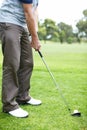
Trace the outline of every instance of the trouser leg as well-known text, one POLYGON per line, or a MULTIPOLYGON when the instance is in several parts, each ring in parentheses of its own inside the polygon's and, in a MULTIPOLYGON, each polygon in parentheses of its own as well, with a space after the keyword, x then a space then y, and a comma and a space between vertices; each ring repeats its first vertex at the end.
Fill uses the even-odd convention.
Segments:
POLYGON ((26 30, 24 30, 21 38, 21 53, 20 62, 20 66, 18 71, 18 75, 19 87, 18 94, 16 100, 20 103, 26 103, 26 100, 27 102, 30 98, 29 92, 30 88, 30 80, 33 68, 33 62, 32 49, 31 47, 28 32, 27 34, 26 30))
POLYGON ((18 88, 19 84, 18 83, 17 73, 19 68, 20 60, 20 40, 21 30, 22 32, 21 28, 18 28, 20 27, 12 24, 4 24, 3 28, 1 24, 0 29, 0 35, 2 43, 3 53, 3 67, 2 84, 2 99, 3 107, 3 111, 6 112, 13 110, 19 107, 16 101, 15 100, 16 95, 17 97, 18 88))

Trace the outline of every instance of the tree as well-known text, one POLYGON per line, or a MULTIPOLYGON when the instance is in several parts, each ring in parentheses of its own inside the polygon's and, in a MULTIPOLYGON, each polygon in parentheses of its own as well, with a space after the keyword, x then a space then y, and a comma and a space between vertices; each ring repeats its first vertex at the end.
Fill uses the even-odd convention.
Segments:
POLYGON ((73 29, 72 26, 69 25, 62 22, 61 21, 58 25, 59 31, 59 38, 61 43, 66 42, 71 43, 73 40, 73 35, 74 37, 73 33, 73 29))
POLYGON ((38 25, 39 30, 38 31, 39 38, 40 40, 44 40, 45 42, 46 36, 46 29, 44 25, 44 22, 39 22, 38 25))
POLYGON ((39 31, 38 32, 40 40, 44 40, 46 42, 48 40, 55 41, 59 41, 58 27, 55 22, 56 21, 54 21, 50 19, 45 19, 43 22, 39 21, 39 31))
POLYGON ((87 19, 87 9, 83 11, 83 14, 86 19, 87 19))
POLYGON ((50 19, 45 19, 44 24, 44 25, 46 29, 46 40, 58 41, 59 36, 58 33, 58 28, 55 22, 56 21, 54 21, 50 19))
POLYGON ((61 22, 57 24, 56 22, 51 19, 46 19, 42 21, 39 21, 39 30, 38 32, 40 40, 44 40, 46 42, 48 40, 59 42, 60 41, 61 43, 66 42, 70 43, 75 42, 79 42, 80 44, 81 38, 85 38, 87 41, 87 9, 83 11, 83 15, 84 17, 77 22, 76 26, 78 30, 76 31, 73 30, 72 26, 65 23, 61 22))
POLYGON ((76 25, 76 26, 78 29, 78 35, 81 37, 86 37, 87 39, 87 10, 84 10, 83 13, 84 17, 80 20, 79 21, 76 25))

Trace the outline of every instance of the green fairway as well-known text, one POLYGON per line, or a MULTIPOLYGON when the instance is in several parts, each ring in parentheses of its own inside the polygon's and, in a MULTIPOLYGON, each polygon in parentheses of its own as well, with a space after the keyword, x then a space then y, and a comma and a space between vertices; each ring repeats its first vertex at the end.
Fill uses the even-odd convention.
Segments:
MULTIPOLYGON (((34 57, 34 69, 31 80, 31 94, 33 97, 41 99, 43 103, 39 106, 31 106, 21 105, 21 107, 29 112, 29 117, 23 119, 12 117, 8 114, 2 113, 2 109, 1 98, 0 96, 0 130, 87 130, 87 44, 70 44, 72 45, 64 44, 57 44, 50 43, 52 44, 42 44, 42 46, 41 51, 47 64, 54 76, 58 85, 58 90, 57 88, 54 84, 45 66, 42 61, 42 60, 36 51, 33 51, 34 57), (78 109, 81 113, 81 117, 72 117, 69 112, 60 95, 59 89, 60 91, 60 88, 62 92, 70 107, 72 112, 74 111, 72 110, 78 109)), ((0 52, 0 91, 1 93, 2 75, 2 69, 1 71, 2 65, 2 60, 1 49, 0 52)))

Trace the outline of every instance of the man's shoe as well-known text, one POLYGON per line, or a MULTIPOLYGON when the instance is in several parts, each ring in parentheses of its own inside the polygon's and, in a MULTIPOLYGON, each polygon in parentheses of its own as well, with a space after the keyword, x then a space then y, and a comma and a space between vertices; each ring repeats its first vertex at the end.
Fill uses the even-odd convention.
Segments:
POLYGON ((31 97, 31 98, 28 102, 27 100, 27 104, 34 105, 41 105, 42 104, 41 100, 38 100, 31 97))
POLYGON ((16 117, 23 118, 28 117, 28 112, 20 108, 13 110, 8 112, 9 114, 16 117))

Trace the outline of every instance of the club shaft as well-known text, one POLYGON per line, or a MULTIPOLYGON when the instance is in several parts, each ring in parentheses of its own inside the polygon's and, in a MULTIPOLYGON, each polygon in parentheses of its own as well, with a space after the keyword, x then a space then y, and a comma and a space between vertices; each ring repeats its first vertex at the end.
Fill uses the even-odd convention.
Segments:
POLYGON ((61 91, 61 90, 54 77, 47 64, 41 52, 39 50, 38 52, 41 58, 47 69, 54 83, 54 84, 59 91, 60 94, 69 112, 71 113, 71 109, 70 109, 68 104, 61 91))

